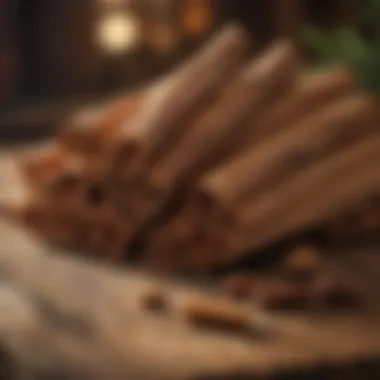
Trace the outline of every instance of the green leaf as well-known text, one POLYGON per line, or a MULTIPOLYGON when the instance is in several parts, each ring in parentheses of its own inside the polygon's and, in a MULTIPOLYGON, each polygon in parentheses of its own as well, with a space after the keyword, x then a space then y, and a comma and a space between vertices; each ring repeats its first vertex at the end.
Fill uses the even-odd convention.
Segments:
POLYGON ((366 56, 371 53, 371 49, 369 45, 360 35, 360 34, 353 29, 345 27, 347 28, 340 28, 333 32, 333 40, 336 48, 338 52, 338 56, 343 60, 350 60, 355 59, 366 56))
POLYGON ((380 73, 379 69, 380 65, 380 50, 374 50, 371 54, 355 61, 351 62, 351 66, 353 69, 359 82, 364 89, 376 95, 380 95, 380 73))
POLYGON ((335 56, 336 52, 334 48, 334 41, 331 40, 327 34, 322 32, 315 28, 309 28, 305 29, 302 34, 302 41, 305 46, 313 53, 316 59, 323 60, 329 60, 335 56))
POLYGON ((367 43, 355 30, 345 27, 326 32, 313 29, 306 29, 303 35, 303 41, 306 47, 312 52, 316 59, 325 62, 342 62, 362 57, 367 55, 371 52, 371 48, 367 43))
POLYGON ((336 64, 346 64, 352 67, 362 87, 375 94, 380 96, 380 0, 363 0, 363 6, 360 8, 359 17, 361 25, 353 26, 342 26, 333 30, 321 30, 317 28, 309 27, 303 31, 301 40, 306 48, 311 52, 314 58, 311 66, 322 68, 336 64), (372 35, 365 38, 361 33, 360 26, 365 25, 372 35))
POLYGON ((304 34, 303 40, 306 46, 313 54, 315 59, 312 65, 314 67, 323 68, 337 64, 346 64, 352 67, 359 82, 363 88, 377 95, 380 95, 380 60, 380 45, 372 44, 368 42, 354 29, 346 27, 342 27, 331 31, 321 31, 308 28, 304 34))

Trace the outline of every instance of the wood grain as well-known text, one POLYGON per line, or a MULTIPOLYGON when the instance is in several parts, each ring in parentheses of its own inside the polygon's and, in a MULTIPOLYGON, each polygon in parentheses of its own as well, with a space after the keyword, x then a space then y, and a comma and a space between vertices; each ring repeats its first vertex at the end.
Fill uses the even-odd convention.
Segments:
MULTIPOLYGON (((0 323, 0 340, 9 350, 23 371, 52 377, 59 374, 65 378, 112 379, 223 379, 242 378, 247 379, 274 378, 280 373, 306 373, 343 375, 348 370, 354 380, 362 375, 362 371, 353 371, 352 367, 378 371, 380 360, 380 326, 378 312, 369 310, 359 314, 329 315, 284 315, 268 314, 244 304, 231 304, 249 317, 252 326, 268 333, 265 338, 252 338, 217 333, 192 327, 186 323, 184 313, 189 301, 197 297, 204 301, 231 302, 207 289, 202 289, 128 269, 122 270, 105 266, 89 261, 74 260, 44 245, 9 223, 0 220, 0 310, 2 317, 0 323), (169 301, 171 312, 163 316, 152 315, 141 307, 140 298, 150 289, 160 289, 169 301)), ((10 192, 20 186, 12 179, 14 175, 12 165, 6 165, 7 157, 3 156, 1 168, 1 190, 10 192)), ((372 254, 371 274, 380 269, 380 257, 372 254)), ((372 289, 379 285, 378 276, 372 275, 372 289)), ((363 279, 367 270, 362 263, 363 270, 357 272, 363 279)))

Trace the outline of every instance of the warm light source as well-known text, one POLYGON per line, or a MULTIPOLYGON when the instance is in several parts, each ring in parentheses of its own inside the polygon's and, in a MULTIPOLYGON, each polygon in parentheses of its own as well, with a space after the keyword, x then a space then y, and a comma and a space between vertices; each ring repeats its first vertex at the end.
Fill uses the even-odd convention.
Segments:
POLYGON ((97 32, 97 40, 102 49, 108 53, 115 55, 123 53, 134 48, 138 43, 140 36, 140 29, 139 24, 132 14, 120 11, 107 15, 102 21, 98 27, 97 32))

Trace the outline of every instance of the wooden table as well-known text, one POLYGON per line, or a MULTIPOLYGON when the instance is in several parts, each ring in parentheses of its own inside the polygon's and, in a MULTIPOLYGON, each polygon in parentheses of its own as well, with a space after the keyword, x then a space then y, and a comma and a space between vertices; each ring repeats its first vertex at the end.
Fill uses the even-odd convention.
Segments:
MULTIPOLYGON (((332 256, 331 265, 339 265, 346 270, 352 272, 367 294, 369 307, 358 312, 331 315, 305 314, 273 314, 262 311, 250 305, 236 303, 235 307, 248 315, 253 329, 263 331, 264 335, 250 337, 197 329, 186 323, 183 308, 191 298, 198 297, 226 301, 223 296, 195 286, 157 277, 128 268, 122 270, 97 263, 71 258, 54 248, 46 246, 24 231, 4 220, 0 220, 0 339, 23 372, 50 379, 58 374, 65 379, 180 379, 215 379, 219 380, 284 378, 295 379, 378 379, 380 372, 380 316, 378 305, 380 258, 374 250, 344 253, 332 256), (170 302, 170 311, 162 316, 150 313, 141 307, 141 296, 151 289, 159 289, 170 302)), ((0 197, 22 197, 21 185, 10 156, 13 152, 4 152, 0 159, 0 197)))

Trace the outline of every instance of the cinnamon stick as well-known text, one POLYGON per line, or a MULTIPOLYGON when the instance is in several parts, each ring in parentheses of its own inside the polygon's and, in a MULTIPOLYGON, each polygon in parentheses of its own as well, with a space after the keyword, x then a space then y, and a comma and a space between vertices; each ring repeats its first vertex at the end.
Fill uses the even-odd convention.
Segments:
POLYGON ((69 204, 78 194, 79 189, 83 180, 83 172, 87 164, 86 160, 82 157, 73 154, 54 144, 50 144, 43 149, 38 148, 34 154, 26 156, 21 162, 20 170, 27 185, 31 195, 36 198, 46 197, 58 201, 69 204))
POLYGON ((72 119, 68 121, 66 126, 58 138, 59 138, 60 145, 71 151, 86 154, 99 154, 104 150, 108 141, 113 139, 120 131, 123 125, 134 117, 141 105, 144 94, 136 93, 132 93, 124 96, 109 104, 98 107, 94 106, 75 115, 72 119))
POLYGON ((80 174, 81 180, 78 189, 78 197, 80 202, 88 209, 92 211, 104 209, 111 204, 109 187, 107 181, 107 167, 102 160, 98 162, 86 162, 80 174))
POLYGON ((319 110, 297 123, 294 127, 290 128, 257 146, 253 144, 244 151, 237 157, 226 164, 201 178, 199 185, 202 190, 209 193, 222 204, 228 207, 244 207, 245 202, 266 190, 277 186, 284 179, 326 156, 351 141, 369 133, 377 127, 375 121, 375 104, 369 96, 357 94, 338 100, 322 110, 319 110))
POLYGON ((124 217, 133 221, 136 229, 140 228, 141 224, 154 217, 156 213, 159 213, 161 208, 165 205, 168 200, 168 194, 162 192, 156 189, 142 176, 136 176, 129 181, 111 182, 110 191, 110 200, 124 217))
POLYGON ((250 142, 260 140, 288 127, 305 117, 312 112, 353 91, 356 86, 351 72, 345 67, 337 67, 321 73, 299 77, 294 89, 291 85, 294 80, 297 66, 295 52, 290 43, 279 43, 274 46, 247 70, 235 83, 215 105, 200 121, 196 119, 196 124, 164 159, 155 166, 151 178, 151 182, 156 183, 159 187, 168 188, 172 184, 185 179, 190 180, 217 163, 226 159, 240 148, 244 148, 250 142), (251 80, 253 94, 248 94, 249 84, 242 79, 251 80), (249 128, 244 117, 249 112, 249 128))
POLYGON ((102 219, 98 218, 97 219, 90 237, 89 245, 89 249, 95 253, 102 256, 107 259, 114 261, 118 261, 124 258, 126 254, 126 249, 130 238, 127 227, 124 222, 124 220, 117 215, 116 212, 109 212, 108 215, 104 215, 102 219))
POLYGON ((200 112, 201 108, 214 100, 242 65, 247 51, 248 39, 245 33, 238 27, 232 25, 227 27, 212 41, 191 60, 153 90, 136 118, 123 131, 121 139, 116 143, 111 160, 109 180, 114 202, 129 216, 133 214, 137 225, 143 222, 158 210, 160 206, 166 202, 168 194, 157 189, 144 175, 148 168, 153 167, 160 156, 165 152, 161 149, 168 149, 188 127, 188 120, 200 112))
POLYGON ((184 194, 175 209, 167 214, 161 214, 153 227, 146 232, 143 259, 145 265, 167 271, 180 271, 200 273, 216 267, 220 262, 224 262, 223 257, 226 248, 222 231, 231 227, 225 219, 218 205, 213 203, 212 199, 203 199, 201 194, 190 194, 184 194))
MULTIPOLYGON (((184 207, 190 200, 185 198, 176 213, 160 223, 157 230, 148 238, 147 255, 153 264, 173 270, 183 270, 200 272, 225 266, 240 259, 254 249, 261 249, 273 241, 334 216, 357 202, 379 191, 380 182, 379 169, 379 136, 372 136, 316 163, 309 169, 271 189, 260 197, 245 205, 245 209, 237 210, 226 209, 211 196, 206 194, 206 201, 209 205, 207 215, 192 216, 189 207, 184 207), (178 222, 188 223, 188 232, 183 242, 178 245, 177 236, 178 222)), ((203 203, 192 203, 193 208, 205 207, 203 203)))
POLYGON ((11 204, 7 205, 7 211, 3 207, 2 213, 10 220, 28 229, 38 236, 56 244, 67 247, 74 248, 75 244, 71 230, 72 226, 65 222, 66 214, 52 203, 41 200, 35 201, 31 200, 21 204, 11 204))
POLYGON ((249 314, 242 308, 236 307, 230 302, 226 302, 216 299, 214 300, 198 298, 194 298, 189 300, 184 306, 182 312, 186 321, 191 325, 199 328, 203 328, 215 330, 221 332, 242 333, 248 335, 253 328, 249 314))
POLYGON ((55 144, 48 144, 47 146, 38 148, 35 152, 29 154, 21 159, 19 166, 24 180, 30 188, 36 190, 50 177, 62 169, 67 161, 69 155, 68 152, 62 149, 55 144))
POLYGON ((48 198, 57 202, 61 202, 61 207, 64 203, 69 204, 78 204, 80 197, 80 192, 83 185, 84 177, 84 172, 86 168, 86 162, 81 157, 73 156, 68 156, 63 166, 60 170, 52 172, 50 176, 45 178, 40 187, 41 191, 40 196, 48 198))
POLYGON ((326 106, 344 96, 354 92, 357 88, 354 78, 350 70, 344 66, 338 66, 333 68, 324 70, 313 74, 299 75, 298 82, 292 92, 287 93, 257 120, 257 116, 253 118, 247 145, 253 141, 258 141, 272 136, 276 133, 285 130, 304 118, 311 113, 326 106))
POLYGON ((145 161, 155 162, 167 149, 186 130, 186 122, 191 115, 198 111, 200 106, 212 100, 229 80, 235 75, 238 69, 244 62, 248 48, 248 38, 245 32, 236 25, 228 25, 219 34, 189 61, 177 70, 156 89, 148 98, 145 104, 132 124, 122 131, 122 136, 115 149, 115 162, 113 166, 120 169, 124 175, 128 170, 127 165, 138 156, 143 156, 145 161))
POLYGON ((272 105, 275 100, 290 89, 293 85, 298 67, 297 62, 298 58, 292 44, 285 40, 275 42, 260 56, 245 66, 241 73, 205 113, 199 118, 195 120, 193 125, 186 132, 183 137, 163 159, 155 164, 150 180, 160 188, 169 188, 178 183, 195 178, 200 174, 239 149, 249 133, 246 123, 254 114, 256 118, 272 105))
POLYGON ((328 219, 333 217, 357 203, 379 192, 380 186, 380 135, 375 135, 348 147, 341 152, 314 165, 306 172, 301 173, 296 177, 289 180, 281 186, 274 189, 245 207, 238 215, 239 225, 236 230, 236 238, 231 238, 231 245, 233 249, 241 252, 253 248, 259 248, 271 241, 294 231, 317 223, 324 219, 328 219))

